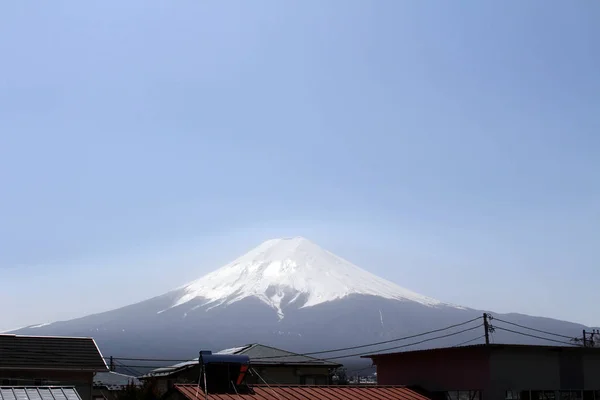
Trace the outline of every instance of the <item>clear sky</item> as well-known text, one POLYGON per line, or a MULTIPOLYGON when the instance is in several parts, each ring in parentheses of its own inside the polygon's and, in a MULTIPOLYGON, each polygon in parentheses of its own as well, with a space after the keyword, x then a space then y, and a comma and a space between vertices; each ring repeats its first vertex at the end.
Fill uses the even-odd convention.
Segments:
POLYGON ((497 311, 515 311, 600 325, 600 23, 600 1, 366 1, 362 0, 294 1, 126 1, 1 2, 0 7, 0 305, 0 330, 101 311, 163 293, 220 266, 266 239, 300 234, 368 270, 408 288, 445 301, 497 311))

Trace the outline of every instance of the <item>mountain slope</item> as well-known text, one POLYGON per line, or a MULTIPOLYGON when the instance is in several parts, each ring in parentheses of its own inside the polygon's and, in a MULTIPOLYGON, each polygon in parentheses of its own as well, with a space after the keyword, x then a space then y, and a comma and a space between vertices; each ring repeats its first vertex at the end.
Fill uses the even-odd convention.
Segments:
POLYGON ((267 241, 231 263, 183 287, 183 294, 171 307, 177 307, 200 297, 208 300, 205 304, 214 307, 224 304, 230 304, 248 297, 255 297, 275 309, 280 317, 284 316, 283 307, 291 305, 302 307, 308 307, 345 297, 352 294, 371 295, 389 299, 406 300, 430 306, 440 306, 441 302, 413 292, 372 274, 321 248, 304 238, 298 237, 289 239, 276 239, 267 241))
MULTIPOLYGON (((256 342, 300 352, 345 347, 390 340, 427 331, 481 317, 482 311, 447 304, 413 292, 376 276, 336 256, 303 238, 269 240, 229 264, 199 279, 158 297, 118 309, 73 320, 39 325, 17 330, 21 334, 94 336, 105 355, 188 359, 195 356, 200 349, 216 350, 256 342)), ((440 333, 438 339, 415 344, 408 349, 453 345, 472 340, 481 342, 483 329, 479 320, 440 333)), ((503 320, 571 337, 579 336, 584 326, 563 321, 512 314, 500 316, 503 320)), ((491 339, 497 342, 520 343, 567 344, 569 340, 556 336, 547 336, 550 340, 541 341, 534 337, 510 333, 499 326, 491 339)), ((375 352, 407 344, 410 340, 367 348, 360 351, 375 352)), ((334 357, 349 353, 335 353, 324 357, 334 357)))

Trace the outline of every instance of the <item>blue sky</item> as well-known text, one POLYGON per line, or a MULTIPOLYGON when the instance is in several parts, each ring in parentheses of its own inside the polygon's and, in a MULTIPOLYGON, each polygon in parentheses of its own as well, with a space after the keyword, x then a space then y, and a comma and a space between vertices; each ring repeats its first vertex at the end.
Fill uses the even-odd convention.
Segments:
POLYGON ((600 232, 600 3, 591 1, 463 2, 379 0, 180 2, 130 0, 94 2, 58 1, 41 3, 3 2, 0 8, 0 304, 5 304, 0 330, 109 309, 158 294, 207 273, 268 238, 301 234, 372 272, 426 295, 467 306, 544 315, 598 325, 600 232))

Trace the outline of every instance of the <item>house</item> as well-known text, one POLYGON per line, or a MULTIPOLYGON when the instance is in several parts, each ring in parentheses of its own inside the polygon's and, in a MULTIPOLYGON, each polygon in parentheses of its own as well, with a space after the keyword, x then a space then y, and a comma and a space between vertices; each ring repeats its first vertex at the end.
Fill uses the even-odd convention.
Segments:
MULTIPOLYGON (((25 336, 18 335, 0 334, 0 386, 13 387, 36 386, 38 391, 44 386, 65 386, 74 388, 82 400, 91 400, 94 374, 100 372, 107 372, 108 368, 93 338, 25 336)), ((53 392, 48 395, 60 395, 53 392)), ((50 393, 44 390, 44 394, 50 393)))
POLYGON ((231 394, 223 393, 205 393, 198 385, 190 384, 176 384, 172 389, 163 399, 168 400, 220 400, 224 399, 253 400, 300 400, 305 399, 320 400, 395 400, 429 400, 428 398, 410 389, 403 387, 361 386, 317 386, 295 385, 250 385, 246 391, 231 394))
MULTIPOLYGON (((222 350, 214 354, 247 356, 250 360, 251 374, 246 377, 249 384, 265 383, 270 384, 301 385, 325 385, 330 383, 330 378, 332 371, 341 366, 341 364, 306 356, 272 347, 259 344, 251 344, 243 346, 222 350)), ((161 395, 177 383, 198 383, 200 372, 200 365, 197 359, 154 370, 139 379, 154 379, 157 390, 161 395)))
POLYGON ((111 371, 109 372, 105 372, 97 373, 94 377, 92 399, 95 400, 116 400, 119 396, 130 385, 137 387, 141 387, 141 381, 135 377, 111 371))
POLYGON ((447 348, 443 348, 364 356, 371 359, 377 368, 378 383, 384 385, 403 385, 421 388, 434 399, 526 400, 557 399, 584 400, 600 400, 600 348, 519 345, 505 344, 489 344, 447 348))

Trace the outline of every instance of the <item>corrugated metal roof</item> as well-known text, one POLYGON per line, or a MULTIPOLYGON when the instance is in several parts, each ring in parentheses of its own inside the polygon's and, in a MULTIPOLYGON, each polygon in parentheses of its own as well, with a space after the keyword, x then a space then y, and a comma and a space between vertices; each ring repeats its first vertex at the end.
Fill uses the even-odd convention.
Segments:
MULTIPOLYGON (((382 386, 251 386, 251 393, 229 394, 209 394, 207 398, 210 400, 223 400, 244 399, 248 400, 252 399, 257 400, 301 400, 299 399, 324 400, 429 400, 428 398, 414 391, 404 387, 382 386)), ((197 385, 174 385, 175 389, 189 400, 205 400, 204 393, 197 385)))
POLYGON ((0 334, 0 369, 27 369, 80 370, 102 372, 109 370, 93 338, 57 337, 29 336, 0 334))
POLYGON ((16 387, 0 386, 0 400, 82 400, 77 391, 72 387, 16 387))

